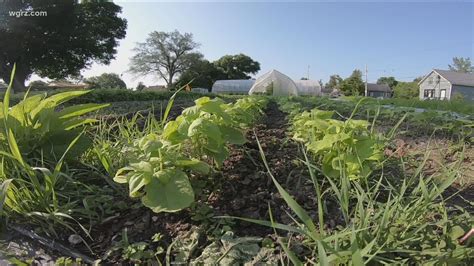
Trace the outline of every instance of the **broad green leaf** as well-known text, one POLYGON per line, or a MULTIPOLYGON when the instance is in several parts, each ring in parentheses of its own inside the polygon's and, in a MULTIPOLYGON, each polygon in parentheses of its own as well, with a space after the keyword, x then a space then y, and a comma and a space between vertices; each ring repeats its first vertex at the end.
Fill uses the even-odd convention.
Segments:
POLYGON ((210 170, 210 169, 209 165, 204 162, 194 159, 190 159, 192 160, 177 160, 175 164, 177 166, 190 169, 190 170, 195 171, 202 174, 208 174, 210 170))
POLYGON ((242 145, 246 143, 246 140, 244 135, 242 131, 236 128, 229 126, 227 126, 223 125, 225 126, 220 126, 220 130, 223 136, 223 139, 231 144, 242 145))
POLYGON ((169 169, 163 171, 162 175, 166 175, 166 178, 170 181, 165 184, 156 178, 152 178, 149 184, 146 185, 145 190, 146 195, 142 197, 142 203, 157 213, 162 212, 175 212, 190 206, 194 199, 194 193, 188 178, 186 174, 179 170, 169 169))

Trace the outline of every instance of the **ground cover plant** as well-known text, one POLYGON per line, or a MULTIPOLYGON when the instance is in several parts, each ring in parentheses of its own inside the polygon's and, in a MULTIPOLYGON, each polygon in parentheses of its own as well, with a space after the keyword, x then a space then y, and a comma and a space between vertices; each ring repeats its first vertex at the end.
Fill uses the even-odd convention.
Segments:
MULTIPOLYGON (((212 95, 188 95, 184 92, 172 93, 165 101, 132 101, 130 108, 125 104, 70 103, 91 92, 81 91, 46 96, 38 94, 26 96, 16 105, 10 104, 8 91, 2 105, 0 188, 2 227, 10 233, 10 241, 36 242, 42 237, 60 244, 45 247, 50 258, 37 256, 32 259, 37 263, 55 262, 60 264, 85 263, 169 264, 173 263, 234 265, 287 264, 450 264, 470 265, 474 256, 471 238, 462 239, 472 228, 472 182, 474 153, 472 146, 472 117, 465 116, 455 121, 450 113, 424 112, 419 114, 409 109, 393 109, 370 102, 337 101, 314 97, 216 97, 212 95), (437 152, 432 143, 438 143, 446 148, 441 157, 434 156, 437 152), (67 143, 56 143, 59 134, 70 136, 67 143)), ((2 256, 22 262, 32 258, 17 252, 2 256)))

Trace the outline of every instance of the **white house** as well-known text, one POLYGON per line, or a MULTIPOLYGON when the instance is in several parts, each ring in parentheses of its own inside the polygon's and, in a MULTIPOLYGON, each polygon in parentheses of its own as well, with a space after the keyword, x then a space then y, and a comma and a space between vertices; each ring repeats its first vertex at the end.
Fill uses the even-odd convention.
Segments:
POLYGON ((457 94, 461 95, 465 99, 474 101, 474 73, 464 73, 460 72, 434 69, 419 82, 419 98, 423 100, 426 99, 433 99, 450 100, 457 94))

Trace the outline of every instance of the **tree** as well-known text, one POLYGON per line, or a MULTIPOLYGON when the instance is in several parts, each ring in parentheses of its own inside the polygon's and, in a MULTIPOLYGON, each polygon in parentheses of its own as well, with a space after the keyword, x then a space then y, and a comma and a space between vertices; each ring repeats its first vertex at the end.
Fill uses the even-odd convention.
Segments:
POLYGON ((331 75, 329 80, 328 83, 326 83, 325 87, 331 89, 339 89, 340 86, 343 80, 339 75, 335 74, 336 75, 331 75))
POLYGON ((104 73, 99 76, 92 77, 85 80, 85 83, 89 84, 89 88, 92 89, 125 89, 127 88, 126 83, 122 80, 118 74, 112 73, 104 73))
POLYGON ((211 89, 213 84, 216 80, 225 79, 228 77, 222 70, 203 58, 199 58, 192 62, 188 70, 184 71, 180 76, 176 84, 179 87, 183 86, 189 83, 193 87, 200 87, 204 88, 211 89))
POLYGON ((471 63, 471 61, 469 57, 465 58, 461 57, 454 57, 453 60, 453 65, 448 65, 450 70, 459 72, 468 73, 474 72, 474 68, 471 63))
POLYGON ((385 84, 389 86, 392 90, 398 83, 398 81, 393 77, 381 77, 377 80, 377 84, 385 84))
POLYGON ((192 62, 203 56, 193 51, 200 45, 193 40, 193 35, 189 33, 182 34, 178 31, 168 32, 161 32, 153 31, 149 36, 144 43, 138 43, 134 50, 135 54, 131 59, 130 67, 129 71, 135 74, 144 76, 152 74, 158 75, 159 78, 165 80, 168 89, 171 89, 175 77, 189 68, 192 62))
POLYGON ((355 69, 351 75, 351 76, 347 78, 341 83, 340 88, 342 92, 346 95, 354 95, 352 96, 364 95, 365 87, 364 83, 362 79, 362 73, 359 69, 355 69))
POLYGON ((244 54, 240 54, 236 55, 225 55, 213 63, 226 74, 227 79, 249 79, 251 78, 250 74, 256 74, 260 69, 260 63, 254 60, 250 57, 244 54))
POLYGON ((143 82, 139 82, 136 87, 135 90, 138 91, 143 91, 146 87, 143 82))
POLYGON ((416 81, 412 82, 400 82, 395 86, 393 90, 394 94, 394 98, 403 98, 408 99, 417 98, 419 95, 419 87, 416 81))
POLYGON ((79 73, 81 69, 88 67, 94 62, 107 64, 115 57, 118 40, 125 38, 127 21, 117 16, 121 11, 121 7, 111 2, 98 0, 83 1, 75 0, 25 0, 21 1, 5 1, 0 9, 0 78, 9 84, 11 74, 14 64, 16 64, 16 70, 13 82, 14 91, 25 91, 25 80, 35 73, 42 77, 56 79, 79 73), (27 16, 17 17, 8 15, 8 10, 23 11, 37 10, 47 12, 47 16, 27 16))

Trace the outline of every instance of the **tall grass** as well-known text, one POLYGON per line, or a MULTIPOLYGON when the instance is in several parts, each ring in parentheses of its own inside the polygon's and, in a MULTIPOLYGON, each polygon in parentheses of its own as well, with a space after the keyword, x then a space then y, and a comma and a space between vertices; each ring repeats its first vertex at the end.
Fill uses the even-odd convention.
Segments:
MULTIPOLYGON (((401 264, 416 265, 420 264, 439 265, 468 265, 473 263, 474 253, 473 243, 460 244, 458 239, 470 230, 474 222, 474 218, 460 206, 451 205, 447 202, 451 196, 446 196, 446 191, 461 174, 460 166, 464 159, 464 153, 460 152, 454 163, 433 174, 427 175, 423 171, 430 154, 428 152, 413 172, 403 171, 389 172, 389 168, 400 169, 396 167, 386 167, 369 177, 365 182, 350 179, 341 173, 339 178, 325 176, 318 163, 303 150, 302 161, 308 170, 310 181, 314 186, 313 202, 317 203, 318 215, 314 220, 303 207, 284 189, 273 175, 265 157, 265 153, 257 137, 260 154, 268 174, 282 197, 293 213, 292 217, 294 223, 284 224, 275 221, 270 214, 270 221, 238 217, 234 218, 270 227, 276 230, 301 235, 303 239, 304 252, 291 251, 291 241, 280 237, 279 242, 291 262, 295 265, 311 264, 326 265, 386 265, 401 264), (334 216, 334 208, 345 219, 334 227, 329 221, 339 218, 334 216), (329 212, 324 208, 330 201, 333 211, 329 212)), ((390 165, 403 167, 403 158, 399 162, 392 158, 384 163, 390 165)))

